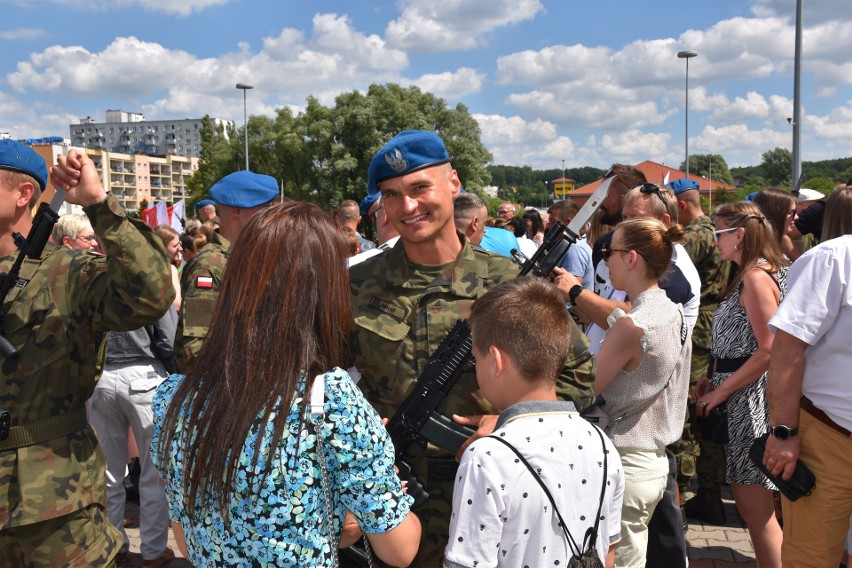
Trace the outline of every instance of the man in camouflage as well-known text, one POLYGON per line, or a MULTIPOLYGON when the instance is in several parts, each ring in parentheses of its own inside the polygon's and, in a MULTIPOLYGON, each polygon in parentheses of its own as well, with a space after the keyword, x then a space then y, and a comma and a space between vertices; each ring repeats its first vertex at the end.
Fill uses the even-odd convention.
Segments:
POLYGON ((206 336, 218 295, 231 246, 249 220, 254 214, 270 204, 279 195, 277 183, 273 177, 244 170, 230 174, 215 184, 210 191, 210 195, 219 205, 219 229, 195 257, 187 263, 182 272, 181 279, 182 300, 175 343, 175 355, 180 369, 184 372, 198 353, 206 336))
MULTIPOLYGON (((350 272, 355 326, 351 343, 355 366, 362 375, 358 386, 383 417, 392 417, 411 391, 430 356, 456 321, 468 317, 473 301, 495 284, 517 277, 518 269, 509 259, 472 246, 454 228, 453 201, 462 187, 441 139, 433 132, 409 131, 400 133, 375 155, 369 169, 368 189, 371 194, 381 193, 385 214, 402 237, 392 249, 352 267, 350 272)), ((449 534, 453 484, 457 463, 450 453, 431 444, 410 448, 405 458, 431 497, 417 512, 423 527, 420 549, 412 566, 439 566, 449 534)), ((497 417, 485 416, 495 412, 479 394, 472 370, 464 373, 437 410, 463 425, 479 428, 473 438, 492 432, 497 417)), ((572 401, 582 410, 591 403, 594 366, 585 337, 575 326, 572 349, 557 387, 561 397, 572 401)))
MULTIPOLYGON (((104 247, 107 257, 48 244, 39 259, 24 261, 18 284, 5 299, 2 335, 16 347, 20 356, 3 360, 0 370, 0 408, 10 413, 12 427, 0 448, 0 566, 110 566, 122 540, 119 532, 106 521, 105 462, 96 435, 86 421, 85 402, 92 393, 103 366, 105 331, 134 329, 154 322, 164 314, 175 296, 163 242, 142 222, 129 218, 117 200, 104 192, 93 162, 74 149, 50 172, 55 186, 68 190, 66 201, 82 206, 104 247)), ((5 139, 0 146, 0 270, 8 271, 17 254, 12 232, 27 234, 32 224, 30 213, 47 178, 44 161, 30 148, 5 139)))
POLYGON ((725 524, 726 516, 721 502, 720 489, 725 480, 725 455, 723 446, 700 441, 700 432, 690 424, 695 414, 695 384, 706 375, 710 358, 711 327, 713 315, 726 288, 730 273, 730 263, 721 260, 719 249, 714 245, 713 232, 715 228, 711 220, 702 209, 697 183, 690 180, 681 179, 668 184, 678 199, 678 216, 685 229, 685 235, 682 243, 697 269, 701 280, 701 289, 699 315, 692 336, 691 386, 689 399, 690 419, 685 425, 684 434, 677 454, 680 492, 684 493, 688 489, 692 476, 697 473, 699 486, 697 496, 683 504, 687 516, 714 524, 725 524))

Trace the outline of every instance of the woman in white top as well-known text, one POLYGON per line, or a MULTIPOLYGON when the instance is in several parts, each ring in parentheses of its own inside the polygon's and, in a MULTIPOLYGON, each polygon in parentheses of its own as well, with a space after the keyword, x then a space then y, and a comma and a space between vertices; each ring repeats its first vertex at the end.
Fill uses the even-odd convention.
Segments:
POLYGON ((672 302, 658 286, 658 281, 669 267, 674 244, 683 237, 683 229, 679 224, 668 229, 655 219, 632 219, 618 224, 610 245, 601 249, 614 286, 626 292, 633 304, 629 313, 617 308, 608 318, 609 328, 598 357, 595 392, 602 395, 606 402, 604 409, 611 420, 607 431, 622 458, 625 477, 625 488, 621 527, 621 540, 616 546, 616 566, 645 566, 648 523, 655 508, 662 498, 666 485, 668 466, 665 447, 681 438, 689 380, 691 344, 681 308, 672 302))

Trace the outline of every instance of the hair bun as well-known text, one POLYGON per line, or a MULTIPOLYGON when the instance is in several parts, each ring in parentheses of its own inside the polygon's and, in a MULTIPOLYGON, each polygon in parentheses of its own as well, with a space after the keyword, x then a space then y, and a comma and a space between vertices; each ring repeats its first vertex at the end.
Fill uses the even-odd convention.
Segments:
POLYGON ((683 226, 679 224, 675 224, 668 228, 663 235, 664 240, 672 244, 680 242, 683 238, 685 233, 683 226))

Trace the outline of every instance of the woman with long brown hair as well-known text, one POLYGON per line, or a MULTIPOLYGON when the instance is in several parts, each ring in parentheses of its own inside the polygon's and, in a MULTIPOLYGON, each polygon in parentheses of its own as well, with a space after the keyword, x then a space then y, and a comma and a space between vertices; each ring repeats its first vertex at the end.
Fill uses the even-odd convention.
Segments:
POLYGON ((738 510, 748 527, 759 566, 780 566, 782 533, 774 514, 773 485, 750 461, 748 452, 755 438, 768 431, 769 423, 766 395, 766 375, 773 338, 768 323, 786 292, 787 262, 780 249, 779 239, 770 221, 756 205, 744 201, 722 205, 717 209, 715 239, 723 260, 730 260, 737 266, 732 280, 714 315, 711 334, 712 370, 708 377, 697 384, 697 415, 704 416, 722 403, 726 405, 729 442, 725 444, 726 458, 726 478, 732 489, 738 510))
POLYGON ((156 429, 152 450, 164 477, 173 518, 181 519, 175 535, 185 537, 185 553, 199 566, 247 561, 253 565, 328 566, 349 510, 381 559, 395 565, 407 565, 416 554, 421 528, 393 468, 394 450, 381 421, 346 372, 334 366, 344 359, 347 335, 352 323, 345 241, 329 216, 313 205, 294 201, 269 207, 255 214, 234 243, 208 334, 200 352, 185 376, 173 375, 159 388, 154 403, 156 429), (310 395, 313 383, 323 378, 325 422, 316 436, 310 425, 310 395), (323 496, 322 469, 326 469, 331 498, 329 504, 323 496), (321 442, 326 466, 321 468, 317 444, 321 442))

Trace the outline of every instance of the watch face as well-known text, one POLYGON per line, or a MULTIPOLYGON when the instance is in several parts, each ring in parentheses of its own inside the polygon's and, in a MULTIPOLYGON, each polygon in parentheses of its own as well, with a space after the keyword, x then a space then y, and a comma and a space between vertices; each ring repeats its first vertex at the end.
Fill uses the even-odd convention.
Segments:
POLYGON ((792 436, 792 430, 788 427, 784 425, 780 425, 773 428, 773 436, 782 441, 790 439, 792 436))

